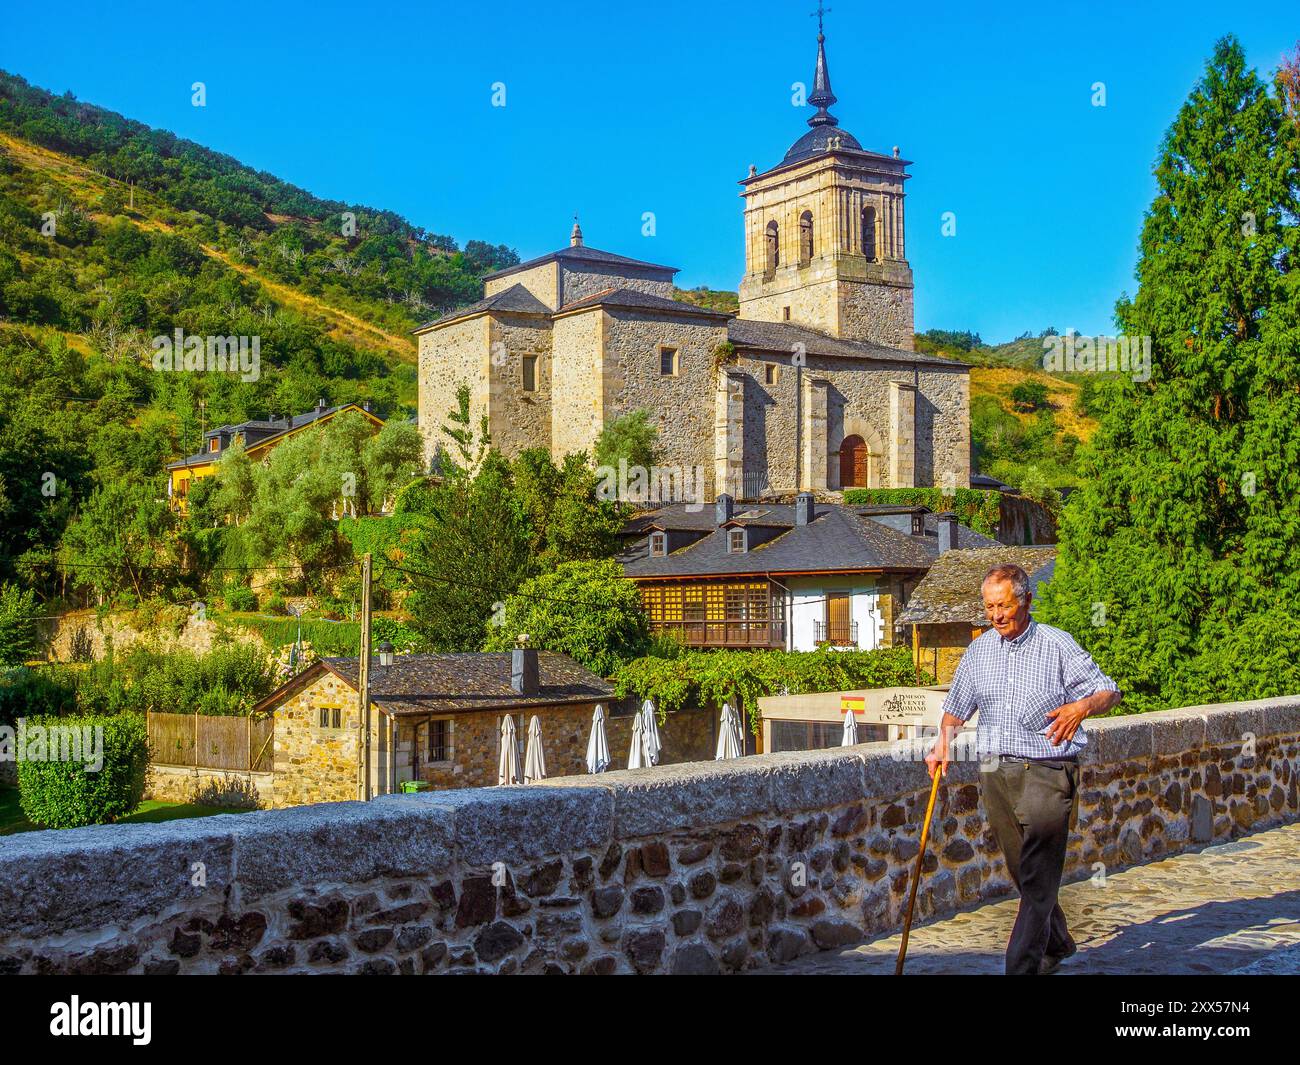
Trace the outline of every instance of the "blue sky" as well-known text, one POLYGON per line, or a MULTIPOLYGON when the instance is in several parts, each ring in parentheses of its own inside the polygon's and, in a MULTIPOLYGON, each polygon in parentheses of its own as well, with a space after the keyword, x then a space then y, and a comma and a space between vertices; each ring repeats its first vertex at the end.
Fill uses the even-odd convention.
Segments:
MULTIPOLYGON (((753 162, 762 170, 778 162, 812 112, 791 106, 792 82, 811 82, 815 52, 815 0, 570 7, 500 0, 487 4, 201 3, 17 3, 7 0, 0 66, 52 91, 65 92, 223 151, 323 196, 395 210, 430 231, 512 245, 526 258, 564 245, 576 209, 589 245, 680 267, 679 285, 735 289, 743 266, 739 181, 753 162), (207 84, 207 107, 190 105, 192 82, 207 84), (506 107, 491 106, 495 82, 505 83, 506 107), (646 211, 655 214, 656 236, 641 235, 646 211)), ((908 255, 916 278, 916 328, 974 329, 993 342, 1050 325, 1094 334, 1110 329, 1115 296, 1130 289, 1141 219, 1153 193, 1151 166, 1163 134, 1221 34, 1236 33, 1253 65, 1269 75, 1300 34, 1293 1, 1025 4, 913 4, 892 9, 855 0, 832 0, 826 22, 828 57, 841 125, 872 151, 894 147, 914 162, 907 204, 908 255), (956 236, 941 236, 941 217, 955 212, 956 236), (1092 106, 1095 82, 1105 83, 1106 107, 1092 106)))

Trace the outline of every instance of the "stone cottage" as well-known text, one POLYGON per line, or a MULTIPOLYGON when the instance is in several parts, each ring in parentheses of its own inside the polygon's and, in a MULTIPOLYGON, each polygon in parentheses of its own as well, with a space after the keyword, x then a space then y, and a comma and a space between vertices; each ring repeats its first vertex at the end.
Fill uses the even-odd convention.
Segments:
MULTIPOLYGON (((632 710, 614 699, 613 686, 563 654, 522 648, 513 652, 397 655, 389 667, 372 663, 370 685, 371 795, 395 793, 405 781, 420 780, 437 789, 496 785, 503 717, 512 714, 522 754, 532 716, 540 718, 548 776, 587 774, 585 759, 596 704, 606 707, 606 731, 613 767, 625 766, 631 740, 632 710)), ((358 658, 322 658, 254 707, 254 714, 269 712, 274 716, 272 807, 358 799, 361 779, 359 664, 358 658)), ((709 715, 698 711, 671 714, 662 731, 664 763, 711 757, 714 736, 709 715)))
POLYGON ((587 247, 575 222, 568 247, 486 276, 484 299, 419 327, 419 422, 429 458, 448 443, 441 431, 460 387, 468 386, 474 423, 485 414, 494 445, 509 456, 526 447, 547 447, 555 458, 592 448, 602 428, 621 415, 644 409, 659 432, 660 462, 689 478, 690 492, 655 496, 655 501, 712 499, 725 492, 740 500, 781 493, 862 487, 969 486, 969 367, 957 361, 913 352, 913 281, 904 240, 905 159, 864 149, 827 109, 835 103, 820 32, 809 129, 774 167, 743 179, 745 260, 738 317, 673 299, 676 268, 587 247))

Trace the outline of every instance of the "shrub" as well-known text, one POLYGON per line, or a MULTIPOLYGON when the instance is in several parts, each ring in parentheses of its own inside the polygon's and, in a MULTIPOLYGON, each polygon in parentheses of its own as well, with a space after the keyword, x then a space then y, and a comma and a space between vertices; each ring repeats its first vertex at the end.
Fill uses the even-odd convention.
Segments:
POLYGON ((258 605, 257 596, 251 589, 243 585, 234 585, 226 588, 223 592, 223 597, 228 610, 248 612, 256 610, 258 605))
MULTIPOLYGON (((86 715, 58 718, 43 716, 26 721, 25 748, 18 764, 19 799, 24 813, 31 822, 50 828, 65 828, 108 823, 133 812, 142 800, 149 755, 144 717, 132 713, 109 716, 86 715), (96 751, 93 743, 80 760, 28 760, 38 736, 33 730, 52 727, 102 730, 102 752, 96 751), (86 764, 95 754, 102 757, 102 765, 86 764)), ((48 743, 46 756, 55 753, 48 743)))
POLYGON ((282 596, 278 593, 271 596, 272 597, 263 604, 262 609, 266 614, 283 615, 287 613, 286 603, 282 596))
POLYGON ((1048 403, 1048 394, 1046 386, 1042 382, 1034 381, 1023 381, 1013 387, 1010 394, 1013 406, 1017 411, 1030 412, 1046 407, 1048 403))
POLYGON ((27 660, 39 657, 42 647, 37 618, 38 610, 33 591, 23 591, 15 585, 0 582, 0 667, 20 665, 27 660))
POLYGON ((76 685, 63 667, 48 667, 32 668, 19 666, 0 671, 0 725, 13 726, 17 718, 44 715, 58 715, 72 712, 76 704, 76 685))

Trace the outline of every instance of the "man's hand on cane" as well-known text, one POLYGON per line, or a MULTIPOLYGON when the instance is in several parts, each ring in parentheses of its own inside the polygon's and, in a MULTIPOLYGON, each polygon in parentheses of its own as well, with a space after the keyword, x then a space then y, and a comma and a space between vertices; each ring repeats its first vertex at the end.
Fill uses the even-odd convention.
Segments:
POLYGON ((961 723, 954 725, 945 720, 941 725, 934 744, 927 754, 925 759, 929 775, 933 779, 937 768, 941 775, 946 776, 947 767, 951 760, 950 753, 950 743, 961 723))

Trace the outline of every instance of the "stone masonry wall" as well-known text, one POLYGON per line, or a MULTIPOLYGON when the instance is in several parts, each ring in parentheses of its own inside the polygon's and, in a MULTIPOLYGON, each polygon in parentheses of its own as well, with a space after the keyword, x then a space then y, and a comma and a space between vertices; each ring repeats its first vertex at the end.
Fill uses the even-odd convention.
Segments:
MULTIPOLYGON (((472 789, 170 822, 19 834, 0 840, 0 973, 220 972, 509 973, 713 973, 753 969, 895 929, 900 924, 929 785, 922 762, 896 759, 889 744, 564 778, 529 787, 472 789)), ((1069 845, 1067 877, 1085 878, 1099 861, 1111 870, 1300 817, 1296 770, 1300 749, 1300 696, 1099 720, 1090 724, 1077 821, 1069 845)), ((981 809, 978 762, 955 762, 942 786, 918 902, 918 920, 1008 893, 1008 878, 981 809)))
POLYGON ((472 423, 476 432, 480 417, 488 412, 491 315, 483 314, 421 334, 418 339, 418 426, 424 442, 426 462, 430 460, 440 445, 445 451, 455 446, 442 431, 449 413, 456 408, 457 389, 463 384, 470 387, 472 423))

